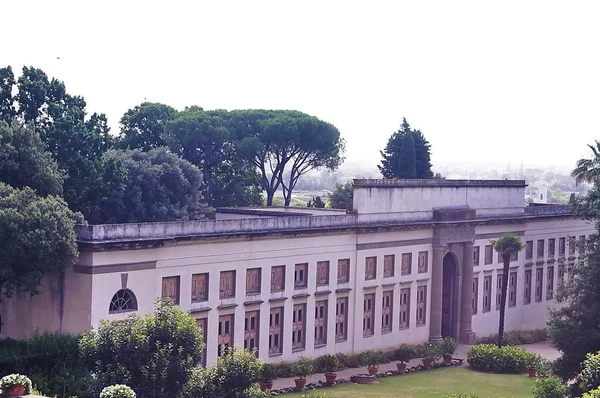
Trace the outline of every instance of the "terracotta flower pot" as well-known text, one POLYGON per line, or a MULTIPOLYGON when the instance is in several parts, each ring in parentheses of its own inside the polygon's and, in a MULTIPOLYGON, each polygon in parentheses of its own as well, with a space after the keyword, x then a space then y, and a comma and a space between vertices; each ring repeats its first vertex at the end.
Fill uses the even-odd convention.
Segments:
POLYGON ((261 381, 260 383, 259 381, 259 386, 262 391, 272 390, 273 382, 271 381, 261 381))
POLYGON ((337 374, 335 373, 325 373, 324 375, 326 379, 326 383, 330 385, 334 384, 335 381, 337 377, 337 374))
POLYGON ((396 363, 397 369, 399 373, 404 374, 406 372, 407 364, 405 363, 396 363))
POLYGON ((378 367, 372 367, 374 368, 369 368, 369 370, 368 370, 370 375, 376 376, 378 373, 378 367))
POLYGON ((422 360, 424 369, 431 369, 432 363, 433 363, 433 359, 423 358, 422 360))
POLYGON ((307 382, 307 379, 295 379, 294 381, 296 385, 296 389, 297 391, 301 391, 303 389, 307 382))
POLYGON ((536 368, 534 367, 529 367, 528 370, 528 376, 531 377, 535 377, 537 372, 536 368))
POLYGON ((452 355, 443 355, 443 360, 445 364, 451 364, 452 362, 452 355))
POLYGON ((8 394, 10 396, 20 396, 25 395, 26 389, 27 388, 23 385, 14 385, 9 389, 8 394))

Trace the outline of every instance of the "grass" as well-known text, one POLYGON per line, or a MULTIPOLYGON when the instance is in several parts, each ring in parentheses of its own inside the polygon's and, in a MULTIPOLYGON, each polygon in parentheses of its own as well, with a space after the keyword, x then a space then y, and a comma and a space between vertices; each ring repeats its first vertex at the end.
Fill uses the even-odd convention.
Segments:
POLYGON ((429 371, 425 371, 399 376, 392 376, 379 379, 380 383, 375 385, 359 385, 351 383, 345 384, 335 387, 286 395, 286 397, 298 397, 311 394, 326 393, 328 398, 356 398, 360 397, 371 398, 439 398, 456 393, 467 393, 476 395, 481 398, 532 398, 531 389, 533 380, 524 375, 502 375, 485 373, 455 368, 443 368, 429 371))

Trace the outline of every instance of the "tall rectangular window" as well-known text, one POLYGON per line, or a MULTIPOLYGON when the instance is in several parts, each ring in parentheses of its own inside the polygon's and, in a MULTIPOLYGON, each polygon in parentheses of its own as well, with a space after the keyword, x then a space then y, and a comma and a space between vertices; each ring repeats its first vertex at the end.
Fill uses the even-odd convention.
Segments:
POLYGON ((473 252, 473 265, 475 266, 479 266, 480 262, 480 246, 475 246, 473 252))
POLYGON ((551 300, 553 299, 554 287, 554 268, 553 266, 549 266, 547 270, 547 285, 546 296, 546 300, 551 300))
POLYGON ((251 351, 256 348, 258 351, 259 337, 259 311, 249 311, 245 313, 244 334, 244 348, 251 351))
POLYGON ((402 288, 400 291, 400 329, 406 329, 410 327, 410 304, 411 288, 402 288))
POLYGON ((177 306, 180 302, 180 276, 173 276, 171 277, 162 277, 162 298, 170 298, 177 306))
POLYGON ((191 301, 195 303, 196 302, 208 301, 208 296, 209 288, 208 290, 209 277, 209 273, 203 273, 201 274, 193 274, 192 278, 191 301))
POLYGON ((485 276, 484 278, 483 291, 483 307, 482 312, 487 312, 491 311, 491 294, 492 276, 485 276))
POLYGON ((371 280, 376 279, 377 267, 377 257, 367 257, 365 260, 365 280, 371 280))
POLYGON ((321 286, 328 285, 329 283, 329 261, 320 261, 322 262, 317 262, 317 286, 321 286))
POLYGON ((478 279, 479 278, 475 277, 472 282, 472 314, 477 314, 478 300, 478 279))
POLYGON ((206 366, 206 351, 207 335, 208 331, 207 326, 207 318, 198 318, 200 319, 196 319, 196 323, 199 328, 201 329, 203 338, 204 348, 201 355, 201 361, 200 361, 203 366, 206 366))
POLYGON ((428 252, 426 251, 422 251, 418 253, 418 273, 427 273, 428 271, 428 252))
POLYGON ((233 315, 232 314, 228 315, 223 315, 219 316, 218 333, 218 355, 221 356, 223 352, 222 350, 224 346, 227 347, 232 345, 234 340, 233 339, 234 328, 233 327, 233 315))
POLYGON ((548 257, 550 258, 554 258, 555 254, 555 238, 550 238, 548 241, 548 257))
POLYGON ((373 322, 375 313, 374 306, 375 294, 364 294, 363 313, 363 337, 368 337, 373 335, 374 331, 374 324, 373 322))
POLYGON ((511 252, 510 260, 511 262, 518 261, 518 257, 519 253, 520 252, 514 251, 511 252))
POLYGON ((336 303, 336 342, 342 342, 347 340, 347 320, 348 300, 347 296, 341 298, 337 298, 336 303))
POLYGON ((559 264, 558 267, 558 284, 561 285, 564 283, 565 277, 565 268, 564 264, 559 264))
POLYGON ((270 309, 269 328, 269 355, 275 355, 282 354, 283 321, 284 307, 276 307, 270 309))
POLYGON ((261 294, 261 268, 247 269, 246 282, 246 295, 261 294))
POLYGON ((403 253, 402 256, 401 271, 401 275, 410 275, 412 272, 412 253, 403 253))
POLYGON ((517 272, 511 272, 509 275, 508 297, 508 306, 511 307, 515 307, 516 305, 517 287, 517 272))
POLYGON ((537 302, 541 302, 543 297, 542 298, 543 288, 543 268, 539 268, 537 269, 536 270, 536 274, 535 295, 535 301, 537 302))
POLYGON ((427 286, 417 286, 417 303, 416 326, 426 325, 426 314, 427 292, 427 286))
POLYGON ((384 258, 384 278, 390 277, 394 277, 395 269, 395 256, 393 255, 385 255, 384 258))
POLYGON ((302 264, 296 264, 295 266, 294 281, 294 285, 295 289, 307 288, 308 284, 308 266, 307 262, 302 264))
POLYGON ((350 260, 348 259, 339 259, 338 262, 337 279, 337 283, 345 283, 349 282, 350 266, 350 260))
POLYGON ((531 260, 533 257, 533 241, 526 241, 526 248, 525 259, 527 260, 531 260))
POLYGON ((570 236, 569 239, 568 245, 569 255, 574 255, 576 249, 575 238, 574 236, 570 236))
POLYGON ((559 239, 559 256, 563 256, 564 258, 565 254, 566 238, 564 237, 560 238, 559 239))
POLYGON ((527 269, 529 270, 525 270, 524 291, 524 304, 530 304, 531 302, 532 280, 532 269, 527 269))
POLYGON ((502 274, 498 274, 497 276, 497 280, 496 297, 497 298, 496 303, 496 310, 499 310, 501 305, 500 306, 501 302, 502 282, 502 274))
POLYGON ((314 345, 318 346, 327 345, 327 300, 322 300, 315 303, 315 337, 314 345))
POLYGON ((222 271, 220 274, 220 298, 222 299, 227 298, 231 298, 235 297, 235 277, 236 271, 222 271))
POLYGON ((292 351, 297 351, 304 350, 305 346, 305 324, 306 304, 296 304, 293 308, 292 331, 292 351))
POLYGON ((383 292, 382 309, 382 333, 391 332, 392 330, 393 306, 393 290, 383 292))
POLYGON ((537 243, 537 257, 538 259, 542 259, 544 258, 544 254, 545 242, 544 240, 538 240, 537 243))
POLYGON ((285 290, 285 266, 272 266, 271 269, 271 292, 279 292, 285 290))
POLYGON ((492 264, 493 260, 493 246, 491 245, 487 245, 485 246, 484 257, 484 264, 487 265, 492 264))

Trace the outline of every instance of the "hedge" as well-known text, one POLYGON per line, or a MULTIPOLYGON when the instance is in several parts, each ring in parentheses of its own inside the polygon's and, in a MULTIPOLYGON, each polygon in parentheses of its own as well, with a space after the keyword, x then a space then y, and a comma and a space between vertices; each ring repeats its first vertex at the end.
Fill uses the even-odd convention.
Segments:
POLYGON ((499 373, 508 373, 517 374, 524 373, 527 369, 528 362, 530 362, 533 355, 518 347, 508 346, 504 346, 500 348, 495 345, 489 344, 482 344, 471 348, 467 355, 467 361, 473 369, 484 371, 499 373))

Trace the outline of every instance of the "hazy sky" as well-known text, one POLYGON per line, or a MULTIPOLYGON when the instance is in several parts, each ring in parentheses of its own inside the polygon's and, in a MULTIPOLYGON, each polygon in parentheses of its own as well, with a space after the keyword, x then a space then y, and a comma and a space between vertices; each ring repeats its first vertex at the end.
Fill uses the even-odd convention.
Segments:
POLYGON ((4 0, 0 6, 3 38, 0 48, 0 64, 9 64, 19 71, 23 65, 33 65, 66 82, 68 92, 84 95, 90 110, 106 113, 115 133, 122 113, 145 100, 165 103, 178 108, 195 104, 208 109, 264 108, 300 110, 335 124, 347 141, 347 159, 376 161, 390 134, 397 129, 404 116, 432 142, 433 162, 459 161, 540 164, 571 164, 587 153, 585 145, 600 137, 600 1, 361 1, 148 1, 48 1, 4 0))

